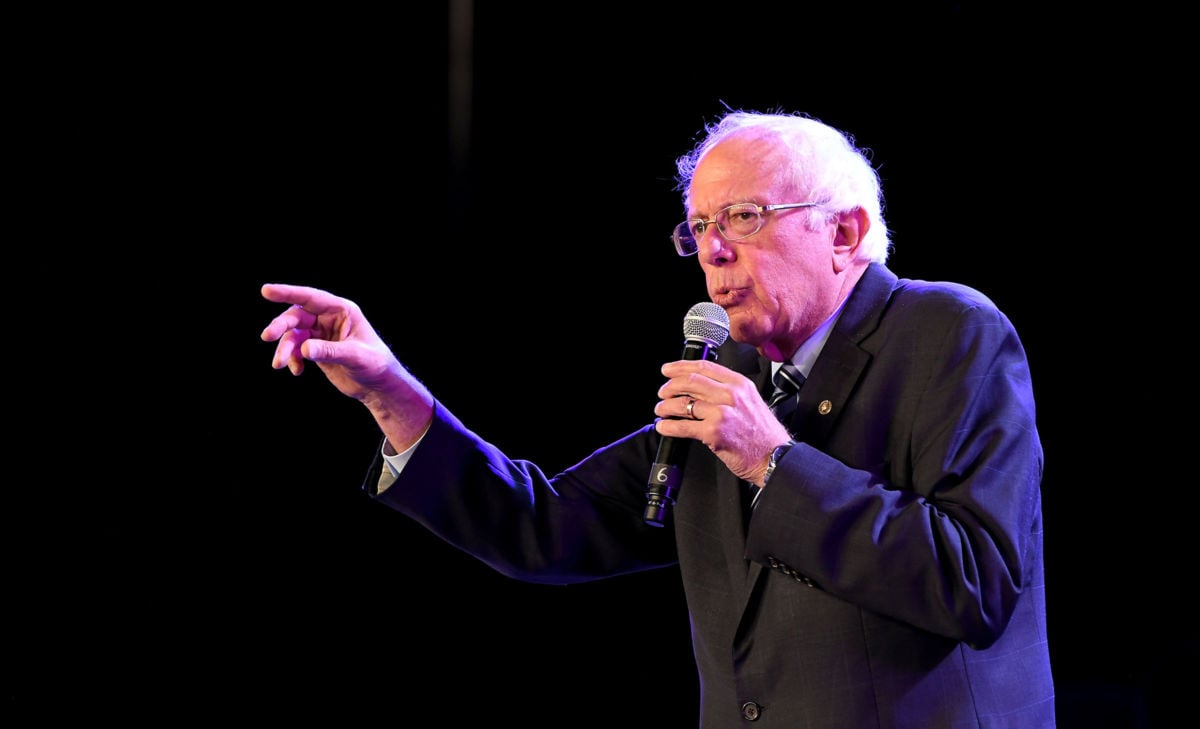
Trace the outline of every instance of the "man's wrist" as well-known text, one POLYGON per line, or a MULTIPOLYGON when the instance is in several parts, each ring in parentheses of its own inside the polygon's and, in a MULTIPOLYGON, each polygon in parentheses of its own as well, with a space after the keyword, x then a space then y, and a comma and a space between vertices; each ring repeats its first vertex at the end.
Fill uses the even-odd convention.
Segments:
POLYGON ((797 443, 790 439, 787 443, 779 445, 771 451, 768 457, 767 468, 763 477, 763 486, 766 486, 774 472, 778 464, 782 459, 784 455, 789 450, 797 443))

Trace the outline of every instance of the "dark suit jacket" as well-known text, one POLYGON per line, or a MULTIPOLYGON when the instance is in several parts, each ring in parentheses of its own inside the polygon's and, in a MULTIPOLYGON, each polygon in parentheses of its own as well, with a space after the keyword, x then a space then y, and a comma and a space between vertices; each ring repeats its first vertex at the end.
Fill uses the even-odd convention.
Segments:
MULTIPOLYGON (((711 729, 747 726, 744 715, 758 715, 754 726, 796 729, 1053 728, 1054 697, 1046 634, 1040 486, 1042 457, 1026 355, 1010 321, 984 295, 961 285, 899 279, 878 263, 861 278, 801 391, 799 408, 790 427, 799 443, 785 455, 758 502, 750 527, 744 527, 742 494, 746 487, 705 447, 692 448, 674 506, 662 528, 644 524, 645 488, 659 441, 652 424, 592 453, 566 472, 549 477, 531 463, 509 459, 439 405, 432 426, 400 477, 377 498, 508 576, 527 581, 565 584, 674 564, 682 571, 701 686, 701 726, 711 729)), ((719 349, 718 361, 769 388, 770 363, 751 349, 730 341, 719 349)), ((382 466, 376 457, 363 487, 375 493, 382 466)))

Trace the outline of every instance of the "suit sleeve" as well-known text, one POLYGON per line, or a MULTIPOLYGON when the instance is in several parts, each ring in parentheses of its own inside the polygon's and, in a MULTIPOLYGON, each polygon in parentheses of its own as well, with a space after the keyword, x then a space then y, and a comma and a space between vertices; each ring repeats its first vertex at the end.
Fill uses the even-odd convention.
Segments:
POLYGON ((952 301, 923 306, 908 319, 916 323, 890 335, 889 352, 904 351, 904 357, 879 357, 871 363, 828 444, 799 443, 781 461, 758 506, 746 553, 752 560, 784 562, 823 589, 862 607, 981 649, 994 643, 1004 630, 1023 591, 1040 587, 1041 513, 1040 490, 1043 456, 1036 428, 1034 402, 1026 354, 1009 320, 987 301, 952 301))
POLYGON ((414 519, 437 536, 506 575, 524 581, 551 584, 567 584, 664 566, 675 562, 673 530, 646 526, 643 520, 646 480, 656 438, 652 424, 596 451, 562 473, 549 477, 532 462, 512 459, 469 429, 438 402, 431 428, 402 472, 383 493, 376 492, 383 459, 377 454, 362 487, 382 503, 414 519))

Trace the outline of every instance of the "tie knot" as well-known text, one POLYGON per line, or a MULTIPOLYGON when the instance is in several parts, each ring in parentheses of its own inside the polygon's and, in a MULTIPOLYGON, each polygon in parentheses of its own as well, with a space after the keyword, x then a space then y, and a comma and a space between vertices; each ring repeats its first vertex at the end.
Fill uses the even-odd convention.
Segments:
POLYGON ((806 378, 794 364, 789 362, 783 364, 776 372, 773 379, 775 390, 771 399, 770 405, 773 409, 780 401, 794 396, 798 393, 806 378))

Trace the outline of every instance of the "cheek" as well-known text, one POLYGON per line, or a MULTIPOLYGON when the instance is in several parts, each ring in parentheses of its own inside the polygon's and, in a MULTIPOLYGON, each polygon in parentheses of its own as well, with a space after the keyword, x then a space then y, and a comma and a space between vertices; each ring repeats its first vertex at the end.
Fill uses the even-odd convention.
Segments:
POLYGON ((755 261, 752 270, 752 274, 758 291, 761 296, 771 299, 776 299, 784 295, 791 289, 795 288, 797 282, 804 279, 808 274, 812 262, 796 257, 771 256, 755 261))
POLYGON ((781 258, 778 268, 780 273, 793 282, 797 280, 807 281, 816 276, 828 274, 830 270, 831 259, 827 248, 821 245, 819 241, 808 239, 809 245, 803 245, 791 250, 788 256, 781 258))
POLYGON ((829 276, 829 260, 814 252, 787 257, 775 257, 769 262, 764 261, 755 277, 757 294, 764 307, 774 312, 782 310, 796 312, 797 306, 804 307, 814 290, 820 287, 821 279, 829 276))

